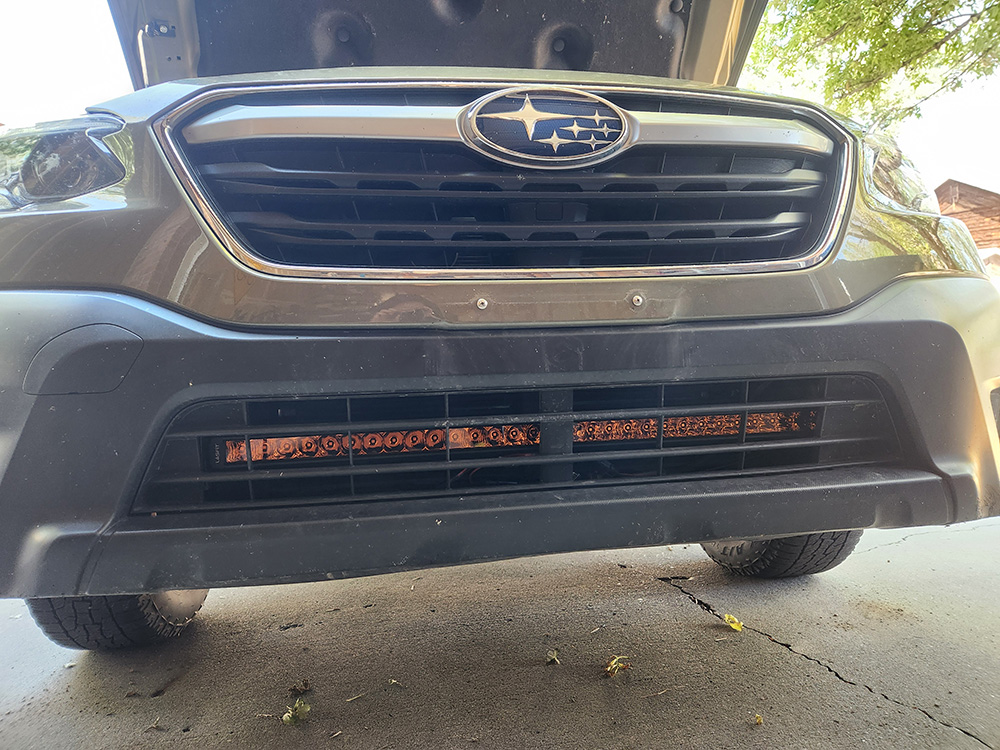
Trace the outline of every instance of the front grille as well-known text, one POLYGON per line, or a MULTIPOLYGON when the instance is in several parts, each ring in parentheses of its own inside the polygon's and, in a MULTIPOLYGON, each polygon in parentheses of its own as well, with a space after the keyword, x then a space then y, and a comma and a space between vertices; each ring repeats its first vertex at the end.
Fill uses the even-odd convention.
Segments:
POLYGON ((898 458, 898 441, 883 397, 873 382, 859 375, 811 378, 650 384, 543 389, 211 402, 191 407, 173 421, 162 440, 133 509, 138 513, 350 503, 519 491, 534 487, 613 485, 641 482, 730 477, 834 466, 889 463, 898 458))
MULTIPOLYGON (((839 145, 830 156, 801 152, 792 147, 736 145, 678 146, 637 144, 608 161, 586 168, 550 171, 501 164, 458 142, 284 137, 187 144, 177 128, 178 144, 213 210, 239 244, 267 264, 305 268, 433 270, 456 273, 537 271, 585 273, 587 269, 667 269, 789 260, 808 255, 827 234, 834 217, 845 155, 839 145)), ((622 106, 663 111, 684 110, 682 101, 632 96, 622 106)), ((788 111, 716 106, 722 115, 788 117, 788 111)), ((269 101, 258 95, 254 103, 269 101)))

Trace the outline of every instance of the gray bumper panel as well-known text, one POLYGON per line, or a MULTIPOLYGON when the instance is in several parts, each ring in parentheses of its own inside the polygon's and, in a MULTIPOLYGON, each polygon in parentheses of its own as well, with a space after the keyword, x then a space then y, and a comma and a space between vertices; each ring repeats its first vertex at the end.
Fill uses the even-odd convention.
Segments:
POLYGON ((941 524, 1000 514, 996 427, 989 396, 1000 384, 1000 297, 991 283, 973 278, 924 277, 899 281, 862 305, 840 314, 792 320, 519 331, 352 332, 296 335, 233 331, 208 325, 144 301, 112 294, 49 291, 0 292, 0 351, 0 596, 47 596, 308 580, 582 549, 691 542, 737 536, 770 536, 840 528, 941 524), (817 470, 799 474, 479 496, 460 505, 426 500, 347 511, 341 506, 139 517, 127 514, 158 439, 172 416, 191 403, 208 399, 628 382, 811 375, 864 372, 878 379, 897 406, 893 416, 907 438, 905 467, 817 470), (63 335, 97 323, 110 329, 63 335))

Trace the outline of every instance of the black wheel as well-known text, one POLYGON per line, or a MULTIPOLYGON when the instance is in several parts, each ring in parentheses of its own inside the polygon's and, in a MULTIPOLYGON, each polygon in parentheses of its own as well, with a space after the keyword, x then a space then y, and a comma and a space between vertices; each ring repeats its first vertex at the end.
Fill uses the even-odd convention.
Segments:
POLYGON ((34 620, 49 639, 60 646, 73 649, 107 650, 146 645, 178 636, 186 629, 205 600, 208 590, 180 590, 138 595, 96 596, 27 599, 26 603, 34 620))
POLYGON ((862 536, 862 530, 849 530, 752 541, 748 540, 735 540, 702 544, 703 549, 716 562, 729 571, 738 575, 768 578, 792 577, 824 572, 838 565, 848 557, 862 536))

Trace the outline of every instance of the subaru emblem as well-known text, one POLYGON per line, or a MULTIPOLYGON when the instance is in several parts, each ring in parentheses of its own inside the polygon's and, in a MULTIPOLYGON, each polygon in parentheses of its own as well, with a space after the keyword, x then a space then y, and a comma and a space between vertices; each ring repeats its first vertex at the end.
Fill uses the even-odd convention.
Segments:
POLYGON ((518 166, 554 169, 588 166, 612 157, 628 143, 631 134, 627 113, 601 97, 573 89, 554 87, 518 87, 494 92, 474 102, 461 115, 461 132, 468 144, 496 160, 518 166))

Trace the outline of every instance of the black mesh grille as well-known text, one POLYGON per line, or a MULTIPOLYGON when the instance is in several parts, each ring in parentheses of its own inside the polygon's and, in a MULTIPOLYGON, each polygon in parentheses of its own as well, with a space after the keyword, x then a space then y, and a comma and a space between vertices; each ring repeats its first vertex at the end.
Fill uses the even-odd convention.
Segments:
POLYGON ((533 486, 609 485, 793 471, 818 467, 892 462, 898 456, 897 438, 880 390, 865 377, 838 376, 787 380, 748 380, 498 391, 213 402, 193 407, 175 419, 162 441, 134 508, 139 513, 340 503, 516 491, 533 486))
MULTIPOLYGON (((234 235, 259 257, 280 264, 328 267, 426 269, 553 269, 676 266, 775 260, 800 256, 812 250, 831 218, 842 152, 823 158, 787 149, 713 146, 693 147, 635 146, 607 162, 587 168, 554 172, 502 165, 458 143, 312 139, 306 137, 181 146, 211 201, 234 235)), ((679 103, 635 96, 619 102, 633 109, 680 110, 679 103)), ((683 110, 753 115, 754 111, 694 104, 683 110)), ((383 93, 377 100, 426 103, 427 92, 420 96, 383 93)))

